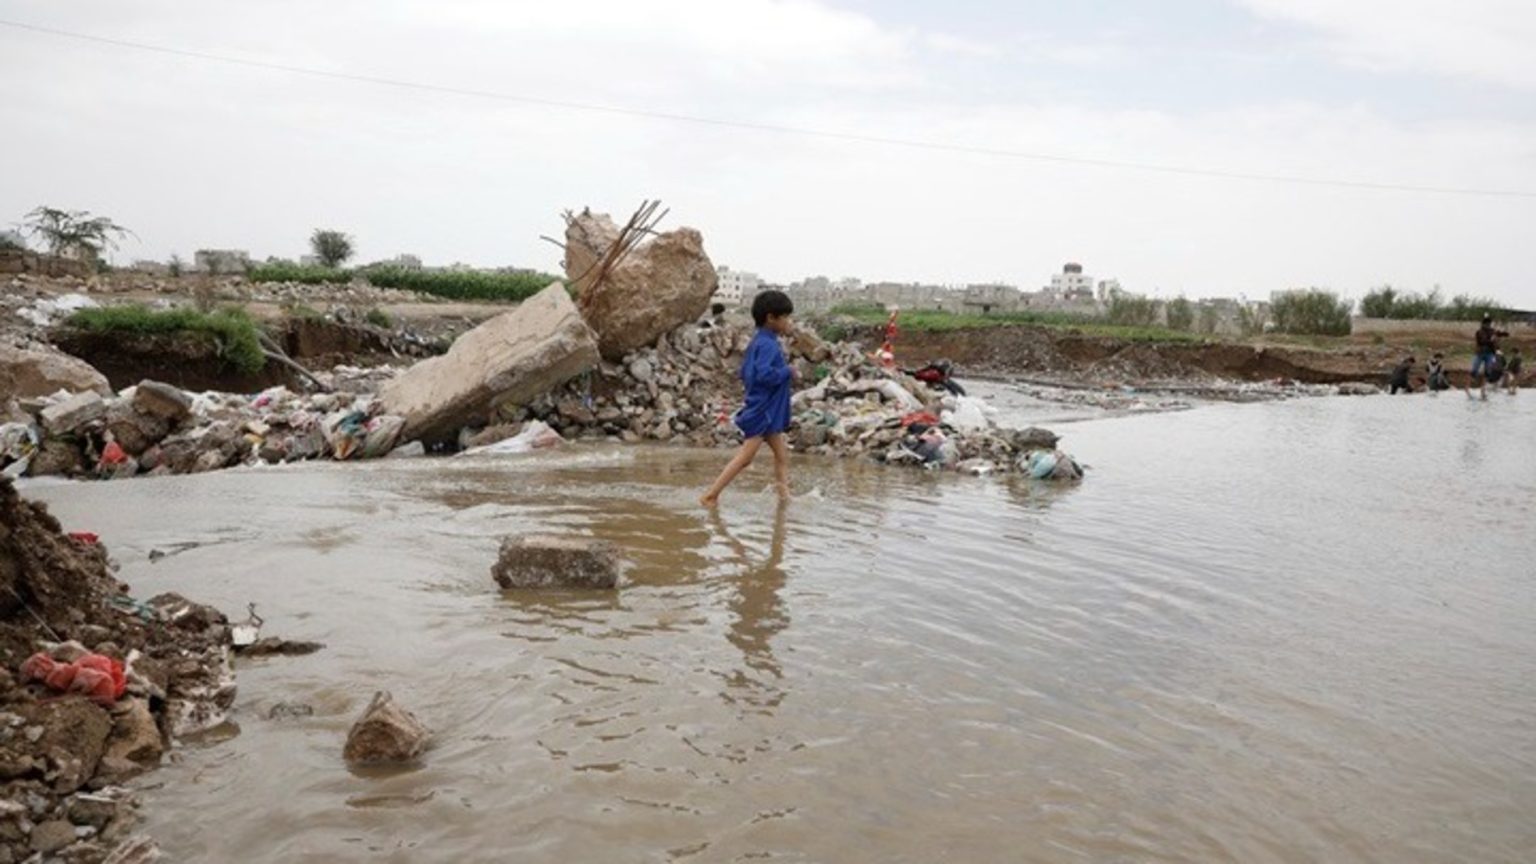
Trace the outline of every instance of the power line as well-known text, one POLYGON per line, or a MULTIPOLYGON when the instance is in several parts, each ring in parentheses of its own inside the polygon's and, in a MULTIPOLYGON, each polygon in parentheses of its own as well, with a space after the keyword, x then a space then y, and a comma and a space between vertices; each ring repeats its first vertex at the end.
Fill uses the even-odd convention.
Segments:
POLYGON ((1528 191, 1387 183, 1190 167, 1074 156, 844 132, 742 120, 725 119, 591 103, 584 103, 493 91, 409 81, 378 76, 333 71, 129 41, 0 19, 0 26, 86 42, 167 55, 327 79, 570 110, 870 144, 1082 166, 1200 177, 1393 192, 1536 199, 1536 192, 1528 191))

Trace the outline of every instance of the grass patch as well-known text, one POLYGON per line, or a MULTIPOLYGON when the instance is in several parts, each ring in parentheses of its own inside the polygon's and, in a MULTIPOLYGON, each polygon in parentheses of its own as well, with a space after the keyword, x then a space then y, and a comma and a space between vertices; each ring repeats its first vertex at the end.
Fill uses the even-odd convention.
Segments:
MULTIPOLYGON (((916 310, 901 312, 898 318, 899 329, 921 332, 941 332, 1009 326, 1035 326, 1080 332, 1087 335, 1147 342, 1204 342, 1204 336, 1155 326, 1114 324, 1069 313, 1043 311, 985 314, 916 310)), ((860 305, 838 306, 830 314, 869 326, 884 325, 889 313, 881 307, 860 305)))
POLYGON ((157 310, 141 305, 122 305, 78 310, 68 320, 68 324, 85 331, 99 333, 127 333, 149 335, 188 333, 203 334, 212 338, 218 347, 218 356, 238 371, 247 374, 259 373, 267 361, 261 346, 256 325, 242 309, 228 308, 212 312, 203 312, 188 308, 157 310))
POLYGON ((458 300, 485 301, 522 301, 561 278, 550 274, 529 272, 431 271, 382 266, 351 270, 284 263, 257 265, 246 276, 252 282, 291 282, 303 284, 345 284, 356 278, 364 279, 375 287, 405 290, 458 300))
POLYGON ((369 309, 365 316, 365 321, 369 324, 379 328, 388 329, 393 328, 393 321, 390 315, 384 310, 378 307, 374 307, 369 309))

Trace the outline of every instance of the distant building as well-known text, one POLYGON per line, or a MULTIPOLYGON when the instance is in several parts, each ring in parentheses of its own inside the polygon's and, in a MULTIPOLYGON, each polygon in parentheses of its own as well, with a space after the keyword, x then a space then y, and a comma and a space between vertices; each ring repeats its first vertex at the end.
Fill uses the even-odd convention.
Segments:
POLYGON ((419 270, 423 269, 423 264, 421 259, 417 256, 412 254, 405 253, 382 262, 385 266, 395 267, 406 270, 419 270))
POLYGON ((1098 291, 1097 296, 1099 303, 1107 305, 1116 296, 1123 293, 1123 288, 1117 279, 1106 279, 1098 282, 1098 291))
POLYGON ((749 298, 753 297, 759 291, 760 281, 758 274, 733 270, 723 265, 716 267, 718 283, 716 291, 712 298, 712 302, 722 304, 729 308, 739 307, 749 298))
POLYGON ((1067 303, 1090 302, 1095 300, 1094 290, 1095 286, 1093 278, 1084 273, 1082 265, 1077 263, 1067 263, 1060 274, 1053 274, 1048 291, 1067 303))
POLYGON ((158 261, 144 259, 140 259, 133 262, 130 269, 137 272, 155 276, 168 276, 171 272, 170 266, 166 263, 158 261))
POLYGON ((217 275, 222 274, 243 274, 251 265, 249 254, 246 250, 230 249, 202 249, 194 253, 194 268, 198 271, 217 275))
POLYGON ((983 314, 1015 312, 1019 310, 1023 303, 1023 295, 1016 287, 1003 284, 972 284, 965 287, 961 303, 966 310, 983 314))

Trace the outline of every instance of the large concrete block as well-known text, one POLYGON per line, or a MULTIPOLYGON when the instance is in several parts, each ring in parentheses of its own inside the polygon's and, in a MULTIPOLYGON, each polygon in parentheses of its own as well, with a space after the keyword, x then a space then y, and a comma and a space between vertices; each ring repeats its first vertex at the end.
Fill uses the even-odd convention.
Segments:
POLYGON ((386 413, 402 416, 406 422, 399 441, 454 439, 460 428, 483 418, 496 404, 522 402, 543 394, 598 364, 597 340, 561 284, 555 283, 511 311, 490 320, 461 336, 444 356, 422 361, 385 384, 380 393, 386 413))

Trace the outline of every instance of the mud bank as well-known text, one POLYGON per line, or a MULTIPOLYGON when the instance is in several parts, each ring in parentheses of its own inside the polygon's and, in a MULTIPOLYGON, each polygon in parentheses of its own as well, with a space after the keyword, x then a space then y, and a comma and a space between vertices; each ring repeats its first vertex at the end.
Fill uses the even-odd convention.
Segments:
POLYGON ((117 581, 105 548, 91 534, 66 534, 44 506, 21 499, 10 480, 0 479, 0 694, 0 860, 95 862, 153 860, 127 855, 130 849, 153 850, 151 841, 135 835, 138 799, 121 784, 158 765, 174 737, 199 733, 220 724, 235 695, 229 660, 230 628, 223 614, 170 593, 142 602, 129 596, 127 586, 117 581))
MULTIPOLYGON (((1008 326, 944 331, 902 331, 895 349, 899 363, 910 368, 944 356, 971 373, 1062 382, 1074 381, 1085 385, 1128 384, 1145 385, 1156 382, 1221 379, 1253 382, 1282 380, 1307 384, 1335 384, 1358 382, 1385 385, 1393 366, 1407 353, 1417 352, 1419 378, 1430 352, 1398 345, 1351 345, 1331 350, 1291 346, 1212 342, 1166 343, 1138 342, 1032 326, 1008 326)), ((1468 384, 1468 372, 1457 364, 1448 364, 1451 383, 1459 388, 1468 384)), ((858 334, 867 344, 878 344, 883 334, 873 327, 858 334)))

